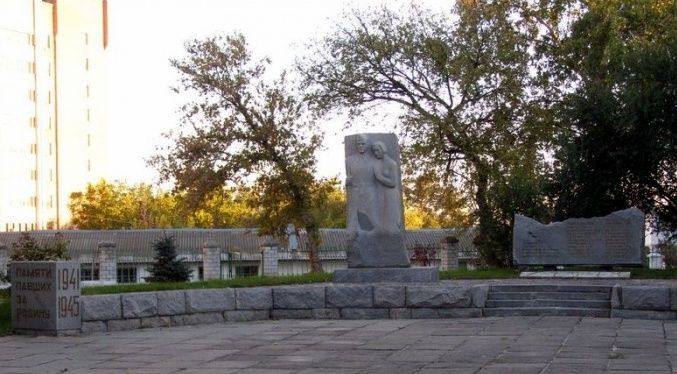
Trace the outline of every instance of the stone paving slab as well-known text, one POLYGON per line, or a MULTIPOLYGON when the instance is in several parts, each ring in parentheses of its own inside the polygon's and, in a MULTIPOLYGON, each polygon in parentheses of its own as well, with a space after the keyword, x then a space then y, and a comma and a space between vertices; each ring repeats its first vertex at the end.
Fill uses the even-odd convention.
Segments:
POLYGON ((292 320, 245 322, 122 331, 67 337, 6 336, 0 338, 0 373, 342 373, 588 373, 675 373, 677 362, 677 321, 654 321, 568 317, 497 317, 478 319, 394 320, 292 320))

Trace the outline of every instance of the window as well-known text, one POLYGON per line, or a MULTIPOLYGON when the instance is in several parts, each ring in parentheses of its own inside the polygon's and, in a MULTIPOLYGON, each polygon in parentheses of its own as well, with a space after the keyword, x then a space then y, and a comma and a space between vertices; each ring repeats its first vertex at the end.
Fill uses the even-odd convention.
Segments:
POLYGON ((87 70, 88 72, 89 68, 89 58, 86 58, 85 61, 85 70, 87 70))
MULTIPOLYGON (((49 154, 51 157, 52 153, 52 144, 50 141, 49 146, 49 154)), ((51 171, 50 172, 51 174, 51 171)))
POLYGON ((202 281, 203 279, 204 281, 204 267, 202 266, 198 266, 198 280, 202 281))
POLYGON ((37 121, 36 117, 32 116, 29 119, 29 125, 32 129, 33 128, 37 127, 37 121))
POLYGON ((84 41, 85 45, 88 45, 89 43, 89 37, 88 33, 84 33, 84 41))
POLYGON ((52 98, 51 91, 48 91, 48 104, 51 104, 52 101, 51 96, 52 98))
POLYGON ((37 144, 33 143, 32 145, 31 143, 30 149, 30 153, 33 154, 37 154, 37 144))
POLYGON ((32 196, 30 199, 29 204, 31 207, 36 207, 37 205, 37 200, 38 200, 36 196, 32 196))
POLYGON ((90 172, 91 172, 91 161, 92 160, 88 159, 87 164, 87 171, 90 172))
POLYGON ((87 109, 86 114, 86 118, 87 122, 90 122, 91 120, 91 113, 90 109, 87 109))
POLYGON ((80 278, 82 281, 86 281, 99 280, 100 278, 99 273, 99 269, 97 264, 94 264, 94 268, 92 268, 92 264, 81 264, 81 274, 80 278))
POLYGON ((137 283, 137 269, 134 267, 123 267, 119 266, 117 269, 117 283, 137 283))
POLYGON ((91 135, 89 134, 87 134, 87 145, 88 147, 91 146, 91 135))
POLYGON ((90 86, 88 85, 86 85, 86 97, 88 97, 89 99, 90 95, 90 86))
MULTIPOLYGON (((32 171, 31 169, 31 180, 37 180, 37 170, 33 169, 32 171)), ((35 206, 34 204, 33 206, 35 206)))
POLYGON ((47 48, 51 48, 51 36, 49 35, 47 35, 47 48))
POLYGON ((29 100, 31 101, 35 101, 36 99, 36 91, 34 90, 29 90, 29 100))
POLYGON ((236 275, 237 277, 258 276, 258 266, 256 265, 248 265, 244 266, 237 266, 236 269, 236 275))

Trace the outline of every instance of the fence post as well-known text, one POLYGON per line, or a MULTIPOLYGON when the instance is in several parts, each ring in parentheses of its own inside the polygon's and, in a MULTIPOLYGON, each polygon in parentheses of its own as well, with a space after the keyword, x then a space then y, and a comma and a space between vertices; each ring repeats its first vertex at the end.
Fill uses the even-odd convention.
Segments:
POLYGON ((262 246, 262 256, 263 264, 262 269, 263 275, 270 276, 278 276, 278 245, 275 243, 267 243, 262 246))
POLYGON ((207 241, 203 243, 202 251, 203 253, 203 280, 217 279, 221 279, 221 249, 217 243, 213 241, 207 241))
POLYGON ((8 251, 6 246, 4 243, 0 243, 0 275, 4 275, 7 276, 8 274, 8 267, 7 269, 8 261, 8 251))
POLYGON ((455 237, 449 236, 442 241, 441 246, 441 264, 440 268, 444 271, 449 270, 453 270, 458 269, 459 265, 458 256, 458 244, 459 240, 455 237))
POLYGON ((103 283, 117 283, 117 262, 116 243, 109 241, 102 241, 98 243, 98 246, 99 280, 103 283))

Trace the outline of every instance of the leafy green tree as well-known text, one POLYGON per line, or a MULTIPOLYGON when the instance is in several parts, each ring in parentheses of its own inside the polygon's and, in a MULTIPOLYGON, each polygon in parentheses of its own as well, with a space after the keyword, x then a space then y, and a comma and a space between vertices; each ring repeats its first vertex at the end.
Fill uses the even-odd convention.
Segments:
POLYGON ((149 282, 184 282, 189 280, 192 272, 184 262, 177 258, 177 252, 175 243, 173 237, 165 235, 157 240, 153 245, 155 251, 154 262, 147 270, 151 275, 144 279, 149 282))
POLYGON ((70 224, 79 229, 111 229, 130 228, 131 224, 130 219, 122 203, 123 197, 126 192, 126 186, 122 184, 112 184, 102 180, 95 184, 89 184, 84 192, 73 192, 70 196, 70 200, 68 205, 71 213, 71 220, 70 224))
POLYGON ((432 172, 425 171, 404 181, 405 211, 405 224, 411 228, 441 228, 466 227, 472 224, 472 218, 467 207, 468 203, 460 191, 452 184, 448 184, 441 180, 432 172))
POLYGON ((561 126, 559 137, 560 148, 556 154, 556 166, 551 191, 559 218, 602 215, 631 206, 637 206, 657 219, 661 229, 677 232, 677 122, 677 26, 677 4, 673 1, 657 1, 623 0, 601 1, 588 1, 584 13, 573 21, 569 35, 563 40, 559 51, 561 70, 568 72, 566 78, 575 90, 565 95, 557 113, 561 126))
POLYGON ((288 223, 305 228, 310 238, 309 255, 312 271, 320 271, 320 265, 317 253, 320 241, 318 221, 312 213, 312 192, 318 182, 314 176, 316 164, 315 153, 322 140, 306 110, 306 105, 290 90, 284 73, 274 80, 267 80, 266 70, 270 60, 253 61, 243 36, 236 34, 191 41, 186 46, 187 55, 181 60, 172 60, 172 64, 180 73, 178 92, 191 94, 194 99, 183 106, 183 126, 179 131, 167 135, 173 144, 161 150, 150 162, 160 171, 162 179, 175 181, 176 190, 185 194, 192 206, 200 205, 209 194, 223 187, 227 182, 238 183, 253 180, 253 191, 259 198, 260 213, 258 223, 262 234, 284 235, 284 229, 288 223))
POLYGON ((335 178, 330 179, 321 180, 313 190, 313 206, 312 211, 314 216, 317 217, 319 227, 324 228, 346 228, 347 210, 346 193, 342 186, 341 182, 335 178))
POLYGON ((47 239, 43 245, 38 244, 29 232, 22 232, 19 237, 18 241, 12 244, 12 250, 10 256, 11 261, 49 261, 66 260, 70 259, 68 252, 68 243, 59 232, 52 237, 47 239))
POLYGON ((219 228, 254 227, 258 219, 258 208, 255 202, 255 198, 251 190, 245 187, 239 188, 224 188, 218 189, 207 195, 201 205, 196 209, 191 212, 188 218, 188 226, 206 228, 219 228))
MULTIPOLYGON (((309 56, 298 65, 310 98, 319 114, 346 109, 351 116, 361 116, 380 104, 392 104, 402 109, 400 128, 404 144, 402 153, 406 175, 415 179, 422 174, 431 174, 446 185, 464 188, 463 200, 471 202, 472 213, 480 228, 476 243, 485 260, 492 265, 510 264, 511 248, 503 239, 512 227, 512 215, 525 203, 518 201, 493 200, 495 189, 512 180, 502 176, 512 175, 514 166, 521 166, 520 175, 529 174, 520 184, 531 182, 542 168, 539 151, 546 147, 552 131, 542 112, 551 105, 544 99, 544 91, 533 89, 539 85, 538 76, 530 73, 535 44, 541 26, 530 17, 520 17, 523 2, 513 1, 478 2, 474 1, 457 1, 450 14, 435 14, 415 5, 407 10, 396 11, 385 8, 372 11, 350 13, 335 30, 314 45, 309 56), (530 171, 521 165, 532 166, 530 171)), ((529 188, 523 191, 542 193, 536 188, 529 188)), ((525 196, 528 201, 536 200, 539 196, 525 196)))

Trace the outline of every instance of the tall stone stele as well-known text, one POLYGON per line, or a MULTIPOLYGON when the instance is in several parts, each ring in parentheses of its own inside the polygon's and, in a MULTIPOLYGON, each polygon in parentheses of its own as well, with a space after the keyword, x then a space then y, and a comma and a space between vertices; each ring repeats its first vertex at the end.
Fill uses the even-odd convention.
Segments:
POLYGON ((437 280, 437 268, 411 268, 404 240, 404 221, 399 146, 395 134, 371 133, 350 135, 345 138, 346 187, 347 199, 347 230, 348 234, 347 263, 349 269, 335 272, 334 282, 408 281, 413 282, 437 280))

